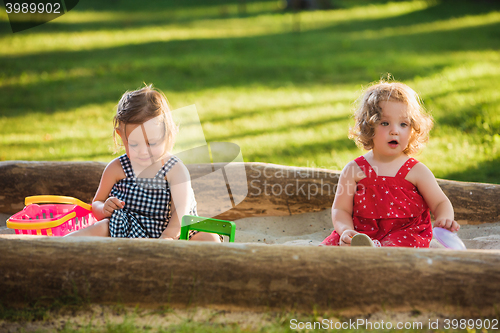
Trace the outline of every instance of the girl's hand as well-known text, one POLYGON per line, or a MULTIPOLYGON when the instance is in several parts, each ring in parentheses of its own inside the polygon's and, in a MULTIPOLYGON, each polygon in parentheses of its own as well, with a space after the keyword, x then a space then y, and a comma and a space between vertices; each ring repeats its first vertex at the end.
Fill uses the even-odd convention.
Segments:
POLYGON ((110 217, 114 211, 114 210, 118 209, 122 209, 125 205, 125 202, 122 201, 115 197, 109 197, 104 203, 102 210, 105 217, 110 217))
POLYGON ((344 231, 340 237, 339 245, 342 246, 350 246, 352 237, 356 234, 358 234, 358 231, 348 229, 344 231))
POLYGON ((448 230, 454 232, 458 231, 460 229, 460 225, 454 220, 450 219, 443 218, 436 220, 436 222, 434 223, 434 227, 440 227, 448 230))

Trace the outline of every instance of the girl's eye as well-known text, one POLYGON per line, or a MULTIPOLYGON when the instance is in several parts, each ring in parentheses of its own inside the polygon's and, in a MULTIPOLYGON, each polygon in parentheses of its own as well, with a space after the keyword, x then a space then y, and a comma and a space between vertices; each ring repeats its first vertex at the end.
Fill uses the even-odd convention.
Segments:
POLYGON ((406 123, 401 123, 401 127, 405 128, 406 127, 409 125, 406 123))
POLYGON ((381 125, 383 126, 387 126, 390 124, 387 122, 381 122, 381 125))
POLYGON ((134 148, 138 146, 137 144, 129 144, 130 147, 134 148))
POLYGON ((150 141, 149 146, 154 146, 158 143, 152 142, 151 142, 150 141))

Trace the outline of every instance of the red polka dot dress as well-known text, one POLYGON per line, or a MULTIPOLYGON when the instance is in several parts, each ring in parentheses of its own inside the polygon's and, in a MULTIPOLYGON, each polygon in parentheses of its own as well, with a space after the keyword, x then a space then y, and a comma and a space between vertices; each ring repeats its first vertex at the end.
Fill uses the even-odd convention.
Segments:
MULTIPOLYGON (((413 158, 409 158, 394 177, 377 176, 375 171, 365 158, 362 156, 354 160, 367 176, 358 182, 353 205, 353 216, 354 230, 368 235, 374 242, 379 241, 381 246, 416 247, 414 248, 428 247, 432 238, 432 228, 429 208, 415 186, 405 178, 413 166, 419 162, 413 158)), ((339 245, 340 236, 335 231, 322 242, 323 245, 339 245)))

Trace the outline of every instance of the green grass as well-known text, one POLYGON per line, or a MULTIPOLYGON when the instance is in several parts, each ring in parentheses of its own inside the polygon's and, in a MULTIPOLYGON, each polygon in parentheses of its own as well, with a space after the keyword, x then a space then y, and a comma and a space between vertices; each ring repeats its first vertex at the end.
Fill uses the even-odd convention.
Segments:
POLYGON ((0 160, 107 161, 112 159, 112 125, 113 109, 124 90, 139 88, 143 82, 151 83, 165 92, 175 109, 196 103, 207 141, 229 141, 240 145, 244 160, 290 165, 341 169, 346 163, 362 153, 347 137, 352 106, 363 87, 389 73, 412 87, 420 94, 436 121, 428 146, 417 158, 427 164, 438 178, 500 183, 500 77, 500 6, 492 1, 334 1, 336 10, 303 12, 297 16, 282 10, 278 1, 247 1, 246 13, 239 13, 237 2, 217 1, 148 2, 122 1, 107 2, 83 0, 69 13, 47 24, 15 34, 11 32, 4 10, 0 17, 0 160))
MULTIPOLYGON (((40 316, 42 310, 38 308, 39 316, 27 317, 25 313, 31 309, 16 310, 21 313, 16 319, 8 318, 4 323, 0 322, 0 327, 11 331, 15 328, 22 332, 29 327, 29 331, 44 332, 85 333, 89 332, 100 333, 164 332, 187 333, 195 332, 200 333, 255 333, 259 332, 276 333, 309 332, 343 332, 347 333, 362 332, 395 332, 415 333, 420 332, 475 332, 471 329, 460 329, 460 325, 467 325, 467 321, 459 318, 454 323, 454 319, 431 314, 427 317, 418 311, 402 314, 388 313, 384 316, 378 314, 373 317, 364 316, 349 318, 329 313, 320 314, 316 313, 304 314, 289 311, 281 312, 239 312, 201 308, 174 309, 170 308, 147 309, 138 307, 128 308, 119 305, 107 306, 84 307, 83 304, 48 309, 40 316), (397 329, 397 325, 401 325, 401 329, 397 329), (445 324, 450 327, 445 330, 445 324)), ((474 326, 484 322, 474 321, 474 326)), ((0 315, 0 319, 7 319, 0 315)), ((485 329, 480 332, 489 332, 485 329)))

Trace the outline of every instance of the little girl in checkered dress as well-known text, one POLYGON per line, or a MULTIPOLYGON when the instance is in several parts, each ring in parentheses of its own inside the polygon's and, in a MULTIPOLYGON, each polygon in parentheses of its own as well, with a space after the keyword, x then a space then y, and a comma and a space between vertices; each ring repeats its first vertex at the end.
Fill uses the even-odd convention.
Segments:
MULTIPOLYGON (((120 137, 127 153, 110 162, 104 171, 92 205, 92 212, 99 221, 93 225, 70 234, 70 236, 104 236, 134 238, 158 238, 172 240, 180 238, 181 220, 184 215, 196 215, 196 203, 187 168, 178 158, 170 153, 174 145, 177 128, 172 118, 170 106, 165 96, 150 85, 138 90, 125 93, 118 104, 114 122, 114 136, 117 147, 116 134, 120 137)), ((221 241, 218 234, 191 231, 189 240, 221 241)))
POLYGON ((427 140, 432 124, 432 117, 425 112, 416 93, 407 85, 397 82, 386 82, 382 81, 367 89, 360 100, 359 106, 355 113, 356 124, 350 135, 360 147, 370 151, 346 165, 341 174, 332 208, 332 216, 334 231, 322 243, 323 245, 344 246, 356 245, 367 246, 428 247, 432 238, 431 211, 435 218, 434 226, 445 228, 451 231, 458 231, 459 225, 454 219, 454 213, 452 205, 437 183, 433 174, 426 166, 410 156, 420 150, 427 140))

